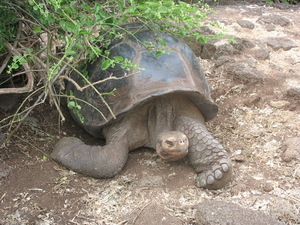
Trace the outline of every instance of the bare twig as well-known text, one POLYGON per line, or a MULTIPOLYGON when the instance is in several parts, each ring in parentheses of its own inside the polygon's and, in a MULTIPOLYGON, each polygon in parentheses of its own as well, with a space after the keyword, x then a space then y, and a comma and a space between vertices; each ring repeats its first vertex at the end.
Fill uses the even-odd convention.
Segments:
MULTIPOLYGON (((19 122, 16 128, 11 132, 9 134, 6 140, 9 140, 15 131, 18 130, 24 120, 24 118, 26 118, 33 109, 38 105, 44 103, 46 98, 47 98, 48 94, 47 90, 45 91, 42 92, 42 93, 35 102, 27 111, 23 118, 23 120, 19 121, 19 122)), ((30 94, 23 102, 27 101, 25 100, 27 99, 32 95, 30 94)), ((9 128, 9 132, 11 129, 11 125, 9 128)), ((23 106, 21 105, 18 110, 23 106)), ((14 116, 13 121, 16 118, 14 116)), ((5 144, 6 143, 3 143, 3 147, 5 144)), ((16 116, 20 114, 15 114, 16 116)), ((11 124, 13 124, 13 122, 12 120, 11 124)))
POLYGON ((9 61, 12 55, 9 53, 3 62, 1 67, 0 68, 0 74, 2 74, 3 70, 6 68, 7 64, 9 61))
POLYGON ((77 90, 82 91, 87 88, 95 85, 101 83, 105 82, 109 80, 118 80, 138 74, 140 72, 134 72, 136 73, 128 74, 123 75, 125 76, 119 77, 111 76, 106 78, 102 80, 97 81, 93 83, 91 83, 83 87, 80 87, 80 85, 78 85, 78 83, 71 78, 67 76, 60 76, 59 79, 65 79, 72 83, 76 88, 77 90))
POLYGON ((4 193, 0 199, 0 202, 3 200, 7 193, 8 192, 4 193))
POLYGON ((91 86, 93 86, 97 84, 102 83, 108 80, 117 80, 124 79, 124 78, 132 76, 137 74, 140 72, 134 72, 136 73, 128 74, 123 75, 125 76, 119 77, 111 76, 106 78, 102 80, 97 81, 93 83, 91 83, 81 88, 83 90, 91 86))
POLYGON ((133 225, 137 219, 146 207, 152 204, 152 202, 151 202, 147 204, 142 207, 142 208, 138 213, 134 219, 132 223, 133 225))
POLYGON ((77 90, 82 91, 82 89, 78 84, 78 83, 71 78, 67 76, 60 76, 59 79, 65 79, 72 83, 76 88, 77 90))

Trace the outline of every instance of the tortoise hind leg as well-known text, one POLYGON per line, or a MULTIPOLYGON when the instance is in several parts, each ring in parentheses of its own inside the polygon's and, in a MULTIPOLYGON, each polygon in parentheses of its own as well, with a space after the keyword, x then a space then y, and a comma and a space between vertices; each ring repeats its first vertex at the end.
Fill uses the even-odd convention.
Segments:
POLYGON ((217 140, 215 140, 207 130, 203 123, 197 120, 187 117, 182 116, 176 120, 176 130, 180 131, 187 135, 189 139, 189 150, 188 157, 196 172, 199 173, 196 184, 199 187, 211 189, 218 189, 223 187, 231 180, 232 170, 232 166, 231 161, 225 149, 221 146, 217 140))
POLYGON ((127 141, 124 139, 108 144, 104 146, 90 146, 83 143, 80 139, 73 137, 67 137, 59 141, 54 148, 53 153, 52 151, 51 156, 55 161, 59 162, 66 167, 74 171, 90 176, 97 178, 107 178, 112 177, 116 175, 121 171, 125 164, 127 160, 128 156, 128 150, 127 141))

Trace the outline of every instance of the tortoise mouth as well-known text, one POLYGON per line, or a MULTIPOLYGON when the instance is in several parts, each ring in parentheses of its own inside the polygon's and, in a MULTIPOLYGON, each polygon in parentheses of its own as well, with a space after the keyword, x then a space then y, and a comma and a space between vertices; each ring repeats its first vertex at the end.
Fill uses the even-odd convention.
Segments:
POLYGON ((185 157, 188 153, 187 149, 186 151, 169 151, 163 150, 161 151, 157 151, 158 155, 163 159, 169 161, 176 161, 185 157))

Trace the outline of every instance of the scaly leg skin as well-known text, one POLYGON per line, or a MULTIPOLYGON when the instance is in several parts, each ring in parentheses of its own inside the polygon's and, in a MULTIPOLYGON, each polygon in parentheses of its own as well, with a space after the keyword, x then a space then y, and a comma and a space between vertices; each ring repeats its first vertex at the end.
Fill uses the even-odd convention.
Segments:
POLYGON ((219 143, 218 141, 213 138, 206 128, 201 122, 191 118, 185 117, 181 117, 177 119, 176 124, 177 130, 182 132, 188 136, 190 145, 189 150, 188 157, 195 170, 199 174, 197 177, 196 184, 198 187, 212 189, 218 189, 224 187, 231 180, 232 170, 232 164, 227 152, 219 143))
POLYGON ((127 142, 124 140, 117 141, 111 144, 103 146, 90 146, 83 143, 80 139, 73 137, 67 137, 59 141, 54 148, 53 153, 52 151, 51 156, 55 161, 59 162, 66 167, 72 170, 92 177, 99 178, 109 178, 114 176, 120 172, 124 166, 126 162, 128 157, 128 153, 127 142))

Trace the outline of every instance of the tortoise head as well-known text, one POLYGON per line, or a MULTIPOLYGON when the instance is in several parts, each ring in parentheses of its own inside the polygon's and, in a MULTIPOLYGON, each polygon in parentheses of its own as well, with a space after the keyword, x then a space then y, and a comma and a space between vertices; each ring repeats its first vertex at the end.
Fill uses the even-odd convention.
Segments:
POLYGON ((161 133, 160 133, 157 138, 156 149, 157 152, 160 157, 165 160, 170 161, 175 161, 180 159, 184 157, 188 154, 188 146, 189 144, 188 139, 186 135, 178 131, 166 131, 161 133))

